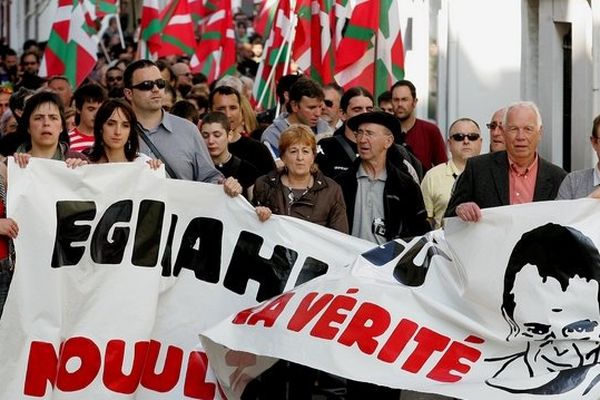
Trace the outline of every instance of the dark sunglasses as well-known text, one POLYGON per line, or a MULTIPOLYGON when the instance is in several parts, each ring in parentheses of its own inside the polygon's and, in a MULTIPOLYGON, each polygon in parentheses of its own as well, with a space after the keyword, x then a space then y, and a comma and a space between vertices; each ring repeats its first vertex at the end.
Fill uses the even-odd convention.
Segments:
POLYGON ((480 138, 480 134, 476 133, 456 133, 452 135, 451 136, 452 139, 458 142, 464 141, 465 137, 470 141, 475 141, 479 139, 480 138))
POLYGON ((324 104, 328 107, 333 107, 334 104, 333 101, 325 99, 324 102, 324 104))
POLYGON ((149 91, 153 89, 155 85, 159 89, 163 89, 165 88, 167 83, 166 80, 162 79, 157 79, 155 80, 147 80, 131 86, 132 89, 136 89, 144 91, 149 91))
POLYGON ((497 128, 501 128, 503 126, 499 123, 495 122, 490 122, 492 123, 487 123, 486 125, 489 130, 493 130, 497 128))

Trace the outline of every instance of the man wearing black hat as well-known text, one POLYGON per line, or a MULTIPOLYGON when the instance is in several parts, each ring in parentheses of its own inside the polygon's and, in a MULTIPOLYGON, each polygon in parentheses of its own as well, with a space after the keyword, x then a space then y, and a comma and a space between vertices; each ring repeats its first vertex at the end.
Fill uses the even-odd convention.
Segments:
POLYGON ((380 244, 398 237, 410 237, 426 233, 432 228, 427 221, 427 215, 419 186, 408 174, 400 169, 392 161, 394 146, 393 132, 399 131, 400 123, 393 115, 382 112, 369 112, 354 116, 347 121, 347 126, 355 132, 359 157, 348 171, 338 177, 337 181, 342 187, 347 208, 348 219, 352 235, 380 244))
MULTIPOLYGON (((393 132, 400 132, 400 122, 393 115, 381 111, 362 113, 347 120, 347 127, 354 131, 359 156, 354 162, 349 170, 338 176, 337 180, 343 191, 351 234, 378 244, 384 243, 398 237, 405 238, 423 234, 431 230, 419 185, 414 181, 412 177, 398 168, 390 159, 395 148, 393 132)), ((371 398, 383 400, 398 400, 400 391, 363 382, 348 381, 348 400, 371 398)))

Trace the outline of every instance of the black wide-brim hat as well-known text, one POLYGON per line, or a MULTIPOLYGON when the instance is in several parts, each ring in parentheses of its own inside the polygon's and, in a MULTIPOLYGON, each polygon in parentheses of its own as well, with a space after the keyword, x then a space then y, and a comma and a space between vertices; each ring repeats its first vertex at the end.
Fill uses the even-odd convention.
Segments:
POLYGON ((373 111, 357 115, 349 119, 346 124, 353 131, 357 131, 358 127, 362 124, 367 123, 373 123, 384 126, 390 130, 394 136, 400 134, 402 130, 400 122, 398 118, 391 114, 386 112, 378 111, 373 111))

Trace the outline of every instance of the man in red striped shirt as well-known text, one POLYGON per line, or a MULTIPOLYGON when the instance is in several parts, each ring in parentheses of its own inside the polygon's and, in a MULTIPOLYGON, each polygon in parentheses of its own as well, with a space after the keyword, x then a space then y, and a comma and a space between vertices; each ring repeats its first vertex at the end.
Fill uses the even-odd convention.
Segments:
POLYGON ((73 151, 82 152, 90 148, 94 142, 94 136, 93 129, 96 112, 107 97, 105 90, 100 85, 92 83, 80 86, 74 93, 75 104, 77 113, 75 119, 77 126, 69 132, 70 149, 73 151))

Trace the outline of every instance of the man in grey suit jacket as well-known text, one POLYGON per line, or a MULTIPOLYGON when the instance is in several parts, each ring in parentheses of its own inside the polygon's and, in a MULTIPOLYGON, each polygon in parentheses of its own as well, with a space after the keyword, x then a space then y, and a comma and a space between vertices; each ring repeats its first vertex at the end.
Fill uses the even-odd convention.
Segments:
POLYGON ((503 126, 503 134, 507 150, 474 157, 468 160, 464 171, 456 182, 445 216, 457 216, 464 221, 471 222, 479 221, 481 217, 481 208, 555 199, 559 187, 566 174, 563 169, 544 160, 536 152, 543 133, 541 116, 536 105, 531 102, 519 102, 510 105, 506 111, 503 126))
MULTIPOLYGON (((556 200, 584 198, 590 195, 600 184, 600 161, 594 167, 582 170, 574 171, 568 174, 560 186, 556 200)), ((600 114, 593 121, 592 133, 590 140, 592 147, 600 160, 600 114)))

